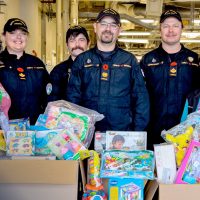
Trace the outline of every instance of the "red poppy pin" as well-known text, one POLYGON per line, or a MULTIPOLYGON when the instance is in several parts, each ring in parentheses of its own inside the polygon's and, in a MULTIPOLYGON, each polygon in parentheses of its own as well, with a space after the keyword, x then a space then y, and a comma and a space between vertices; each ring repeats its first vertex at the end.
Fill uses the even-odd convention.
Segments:
POLYGON ((177 62, 173 61, 175 62, 171 62, 170 65, 170 67, 174 67, 177 66, 177 62))
POLYGON ((24 71, 24 69, 20 67, 18 67, 17 70, 18 72, 23 73, 24 71))
POLYGON ((108 70, 108 68, 109 68, 107 64, 104 64, 103 67, 104 70, 108 70))

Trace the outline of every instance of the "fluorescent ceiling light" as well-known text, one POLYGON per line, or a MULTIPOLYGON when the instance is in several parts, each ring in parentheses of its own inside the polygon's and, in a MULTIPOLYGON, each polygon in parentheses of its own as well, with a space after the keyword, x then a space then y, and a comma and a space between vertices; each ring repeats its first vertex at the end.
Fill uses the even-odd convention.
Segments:
POLYGON ((194 38, 200 36, 200 32, 182 32, 182 36, 184 36, 188 38, 194 38))
POLYGON ((200 19, 194 19, 194 23, 200 23, 200 19))
POLYGON ((130 21, 126 19, 121 19, 120 22, 123 23, 130 23, 130 21))
POLYGON ((200 43, 200 40, 194 40, 190 39, 186 40, 187 39, 181 39, 180 42, 185 43, 200 43))
POLYGON ((124 31, 120 33, 120 36, 147 36, 152 34, 150 32, 146 32, 138 31, 139 32, 135 31, 124 31))
POLYGON ((148 39, 132 39, 124 38, 120 38, 117 40, 121 42, 134 43, 139 43, 148 44, 149 43, 148 39))
POLYGON ((141 19, 140 21, 144 23, 154 23, 156 21, 152 19, 141 19))

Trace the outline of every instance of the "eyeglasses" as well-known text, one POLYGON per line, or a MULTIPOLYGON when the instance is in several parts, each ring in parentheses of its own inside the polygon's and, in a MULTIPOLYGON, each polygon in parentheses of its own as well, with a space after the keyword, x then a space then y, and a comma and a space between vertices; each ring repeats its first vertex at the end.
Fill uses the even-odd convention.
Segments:
POLYGON ((119 25, 115 23, 110 23, 103 21, 98 23, 100 24, 100 26, 105 29, 106 28, 109 26, 111 29, 116 30, 119 28, 119 25))

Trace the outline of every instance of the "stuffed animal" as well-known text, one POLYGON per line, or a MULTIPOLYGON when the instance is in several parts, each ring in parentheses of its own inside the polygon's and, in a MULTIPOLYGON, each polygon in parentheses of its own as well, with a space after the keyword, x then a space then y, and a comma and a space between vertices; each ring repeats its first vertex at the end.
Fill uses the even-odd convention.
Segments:
POLYGON ((188 126, 185 130, 185 132, 181 134, 175 136, 170 134, 171 133, 167 133, 166 136, 166 140, 173 143, 175 145, 176 159, 177 166, 179 167, 185 155, 185 153, 190 141, 191 141, 193 130, 194 130, 192 126, 188 126))

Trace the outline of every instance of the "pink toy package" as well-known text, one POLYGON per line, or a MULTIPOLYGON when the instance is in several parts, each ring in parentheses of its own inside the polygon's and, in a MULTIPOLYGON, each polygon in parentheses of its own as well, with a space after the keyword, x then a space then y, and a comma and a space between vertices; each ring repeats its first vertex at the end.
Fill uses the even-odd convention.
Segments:
POLYGON ((200 142, 199 142, 192 140, 188 148, 185 156, 179 169, 177 174, 176 183, 181 184, 200 184, 200 142))
POLYGON ((11 105, 11 100, 8 94, 3 87, 1 83, 0 84, 0 111, 2 111, 6 116, 8 119, 8 111, 11 105))

